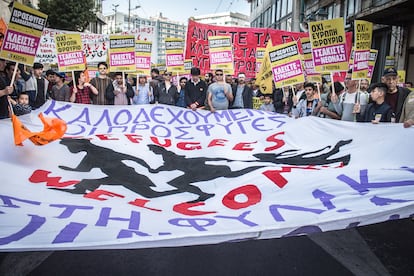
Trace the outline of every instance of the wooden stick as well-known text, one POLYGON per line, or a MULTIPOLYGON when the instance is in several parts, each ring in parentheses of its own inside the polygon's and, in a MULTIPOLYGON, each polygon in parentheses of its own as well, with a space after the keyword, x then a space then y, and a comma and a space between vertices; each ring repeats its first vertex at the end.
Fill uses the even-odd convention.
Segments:
POLYGON ((13 86, 14 84, 15 79, 17 72, 18 67, 18 63, 16 62, 12 77, 11 81, 10 86, 13 86))

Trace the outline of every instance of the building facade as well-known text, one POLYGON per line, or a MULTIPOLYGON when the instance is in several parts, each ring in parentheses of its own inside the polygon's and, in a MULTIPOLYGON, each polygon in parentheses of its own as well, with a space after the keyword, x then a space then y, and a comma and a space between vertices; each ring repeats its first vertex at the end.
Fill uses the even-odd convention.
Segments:
MULTIPOLYGON (((104 27, 105 23, 102 11, 102 1, 104 0, 94 0, 94 13, 96 14, 97 18, 96 22, 91 22, 85 32, 96 33, 101 34, 103 30, 103 25, 104 27)), ((12 4, 15 1, 11 1, 4 0, 0 1, 0 15, 6 22, 7 23, 8 22, 10 17, 12 4)), ((38 5, 39 1, 37 0, 18 0, 20 1, 16 1, 33 8, 38 9, 38 5)))
POLYGON ((226 26, 236 26, 249 27, 250 25, 249 16, 240 13, 230 12, 225 12, 221 13, 209 14, 205 15, 195 16, 192 19, 197 22, 199 22, 205 24, 215 25, 226 26))
POLYGON ((180 38, 185 39, 187 26, 183 23, 170 20, 167 18, 163 17, 161 13, 157 16, 148 18, 143 18, 136 15, 128 15, 118 11, 114 11, 113 13, 105 16, 105 20, 106 24, 103 29, 103 33, 107 34, 124 32, 133 29, 139 29, 145 27, 152 27, 154 31, 154 35, 152 43, 152 62, 158 64, 165 64, 165 38, 180 38))
POLYGON ((248 0, 251 8, 250 22, 252 27, 264 27, 292 31, 308 32, 307 22, 343 17, 345 20, 345 27, 346 31, 353 31, 354 20, 365 20, 374 23, 374 27, 372 44, 372 48, 378 50, 379 52, 372 81, 375 82, 379 81, 383 70, 385 66, 387 56, 391 56, 395 57, 394 65, 397 70, 406 70, 406 81, 414 82, 414 16, 414 0, 292 0, 248 0))

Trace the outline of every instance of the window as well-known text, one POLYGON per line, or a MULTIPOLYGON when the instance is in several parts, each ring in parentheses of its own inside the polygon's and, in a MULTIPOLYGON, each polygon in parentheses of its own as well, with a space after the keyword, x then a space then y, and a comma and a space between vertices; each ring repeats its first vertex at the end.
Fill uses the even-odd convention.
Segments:
POLYGON ((280 5, 281 9, 281 17, 283 17, 287 15, 287 2, 286 0, 282 0, 281 3, 281 7, 280 5))

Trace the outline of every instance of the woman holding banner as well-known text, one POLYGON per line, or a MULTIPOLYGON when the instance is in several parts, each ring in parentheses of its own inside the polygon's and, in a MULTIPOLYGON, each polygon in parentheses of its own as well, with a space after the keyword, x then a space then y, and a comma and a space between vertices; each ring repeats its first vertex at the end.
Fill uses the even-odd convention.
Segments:
POLYGON ((91 95, 97 95, 98 91, 96 87, 95 87, 91 84, 87 82, 86 81, 86 76, 84 72, 82 71, 76 71, 74 74, 74 81, 72 86, 71 87, 71 93, 70 102, 72 102, 82 104, 91 104, 91 95))

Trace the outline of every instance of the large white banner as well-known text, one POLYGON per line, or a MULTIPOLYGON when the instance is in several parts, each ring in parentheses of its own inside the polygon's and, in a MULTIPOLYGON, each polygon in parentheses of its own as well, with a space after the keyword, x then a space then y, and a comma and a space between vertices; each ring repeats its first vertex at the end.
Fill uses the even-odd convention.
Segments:
MULTIPOLYGON (((86 58, 87 64, 96 64, 100 62, 107 62, 107 52, 109 45, 109 35, 105 34, 83 33, 46 28, 43 31, 38 49, 35 58, 35 62, 46 64, 56 64, 58 63, 55 39, 56 34, 80 34, 83 47, 82 49, 86 58)), ((140 40, 147 40, 152 41, 154 34, 154 27, 143 27, 138 29, 134 29, 123 33, 133 35, 140 40)))
POLYGON ((0 151, 0 251, 135 248, 208 244, 247 239, 264 239, 341 229, 407 217, 414 214, 414 157, 413 152, 414 128, 404 129, 401 124, 379 124, 344 122, 313 117, 294 119, 278 114, 255 110, 195 111, 165 105, 123 106, 105 106, 79 105, 63 102, 48 102, 42 109, 19 118, 32 131, 42 130, 38 112, 65 120, 68 124, 67 137, 43 146, 35 146, 26 140, 23 147, 14 146, 10 119, 0 121, 2 144, 0 151))

